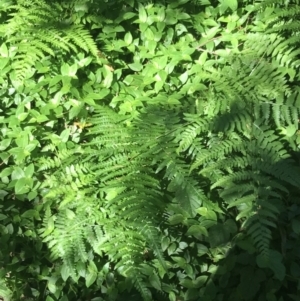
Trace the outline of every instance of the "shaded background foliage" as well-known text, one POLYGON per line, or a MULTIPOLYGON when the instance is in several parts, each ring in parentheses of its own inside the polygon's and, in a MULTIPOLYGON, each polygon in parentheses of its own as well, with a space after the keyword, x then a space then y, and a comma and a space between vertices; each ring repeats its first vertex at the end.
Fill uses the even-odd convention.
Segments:
POLYGON ((139 1, 49 1, 3 0, 0 4, 0 73, 1 98, 0 109, 1 136, 0 233, 0 296, 5 300, 177 300, 265 300, 269 301, 298 300, 300 268, 299 263, 299 93, 299 6, 297 1, 139 1))

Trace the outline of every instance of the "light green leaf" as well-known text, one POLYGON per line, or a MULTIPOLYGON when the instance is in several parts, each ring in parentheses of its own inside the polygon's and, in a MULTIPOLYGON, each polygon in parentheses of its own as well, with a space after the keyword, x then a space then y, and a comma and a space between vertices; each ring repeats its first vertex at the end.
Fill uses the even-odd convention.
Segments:
POLYGON ((8 167, 6 168, 5 168, 1 171, 0 176, 1 177, 6 177, 11 175, 13 171, 13 167, 8 167))
POLYGON ((31 164, 26 167, 24 171, 26 177, 30 178, 30 176, 31 178, 34 172, 34 164, 31 163, 31 164))
POLYGON ((3 57, 8 57, 9 55, 8 49, 5 43, 3 43, 0 48, 0 56, 3 57))
POLYGON ((136 71, 141 71, 143 69, 143 65, 140 63, 136 62, 128 65, 131 70, 136 71))
POLYGON ((215 53, 220 56, 223 57, 228 57, 230 54, 230 49, 217 49, 219 50, 215 50, 215 53))
POLYGON ((30 191, 27 196, 27 199, 30 201, 34 199, 35 198, 37 198, 35 197, 39 194, 38 193, 37 191, 30 191))
POLYGON ((141 3, 138 4, 139 10, 138 8, 139 12, 139 19, 141 23, 146 23, 147 21, 147 15, 146 11, 144 7, 141 3))
POLYGON ((133 39, 133 38, 130 32, 127 32, 125 35, 124 40, 127 45, 130 45, 132 43, 133 39))
POLYGON ((11 139, 3 139, 0 144, 0 151, 2 151, 6 149, 10 144, 11 143, 11 139))
POLYGON ((89 287, 95 282, 98 276, 98 271, 96 266, 94 262, 92 261, 90 261, 86 274, 86 286, 89 287))
POLYGON ((20 178, 22 179, 18 179, 15 185, 15 194, 19 195, 20 194, 24 194, 29 192, 33 184, 33 180, 30 178, 20 178))
POLYGON ((73 77, 75 77, 77 70, 78 69, 77 64, 73 64, 72 67, 71 65, 68 71, 68 76, 73 77))
POLYGON ((154 35, 153 31, 149 28, 147 28, 144 33, 146 39, 152 41, 150 40, 154 40, 154 35))
POLYGON ((73 218, 76 216, 74 212, 73 211, 69 209, 65 209, 66 214, 67 218, 73 220, 71 219, 75 219, 73 218))
POLYGON ((113 81, 113 74, 111 70, 110 70, 108 66, 105 65, 105 68, 103 74, 104 78, 103 82, 103 86, 106 88, 109 88, 111 85, 113 81))
POLYGON ((71 130, 69 129, 71 128, 66 128, 68 129, 63 130, 61 134, 60 133, 60 137, 62 141, 63 142, 67 142, 69 138, 71 130))
POLYGON ((61 275, 64 282, 65 281, 69 278, 70 275, 69 270, 66 264, 65 263, 62 267, 60 273, 61 271, 61 275))
POLYGON ((110 92, 110 90, 106 88, 104 88, 99 91, 100 92, 94 93, 90 93, 86 96, 89 98, 99 100, 104 99, 110 92))
POLYGON ((180 80, 182 84, 185 84, 187 80, 189 75, 187 70, 186 72, 185 72, 179 76, 179 80, 180 80))
POLYGON ((65 65, 64 63, 61 67, 61 74, 64 76, 68 76, 70 72, 70 67, 69 65, 65 63, 65 65))
POLYGON ((54 225, 54 219, 52 215, 48 220, 47 226, 43 234, 42 233, 42 237, 46 237, 52 232, 53 232, 55 226, 54 225))
POLYGON ((175 294, 172 290, 169 294, 169 300, 172 301, 176 301, 177 299, 175 294))
POLYGON ((24 178, 25 177, 25 173, 23 169, 21 167, 17 166, 18 167, 15 167, 11 175, 12 180, 24 178))
POLYGON ((52 99, 50 99, 50 102, 53 108, 59 107, 58 106, 60 103, 61 99, 63 95, 63 93, 59 91, 59 93, 58 91, 52 99))
POLYGON ((163 22, 165 18, 165 9, 166 8, 162 7, 158 10, 157 15, 157 19, 159 22, 163 22))
POLYGON ((56 284, 57 278, 53 277, 52 277, 48 280, 48 284, 47 285, 49 290, 52 294, 56 294, 55 293, 57 289, 56 284))
POLYGON ((225 6, 229 7, 229 9, 230 7, 232 11, 236 11, 238 6, 238 1, 236 0, 222 0, 221 3, 222 4, 225 6))

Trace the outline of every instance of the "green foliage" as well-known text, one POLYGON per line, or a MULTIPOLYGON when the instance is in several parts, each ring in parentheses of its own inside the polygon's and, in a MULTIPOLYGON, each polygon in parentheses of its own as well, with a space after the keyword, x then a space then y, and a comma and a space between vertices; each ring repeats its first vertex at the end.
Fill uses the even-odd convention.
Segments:
POLYGON ((185 1, 95 1, 78 0, 52 1, 3 0, 0 4, 0 92, 2 99, 0 106, 0 200, 0 299, 61 301, 76 300, 154 300, 161 301, 206 300, 250 300, 269 301, 298 300, 300 271, 299 242, 299 111, 299 3, 295 1, 185 1))

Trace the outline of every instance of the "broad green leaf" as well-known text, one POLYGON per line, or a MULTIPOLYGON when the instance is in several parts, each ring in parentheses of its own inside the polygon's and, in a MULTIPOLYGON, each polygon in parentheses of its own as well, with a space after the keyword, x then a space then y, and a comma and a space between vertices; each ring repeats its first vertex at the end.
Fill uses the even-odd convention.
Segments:
POLYGON ((0 151, 2 151, 6 149, 10 144, 11 143, 11 139, 3 139, 0 143, 0 151))
POLYGON ((77 3, 75 2, 74 6, 74 10, 77 12, 83 11, 84 12, 88 12, 88 5, 85 3, 77 3))
POLYGON ((163 22, 165 18, 165 9, 166 8, 162 7, 158 10, 157 15, 157 19, 159 22, 163 22))
POLYGON ((12 166, 10 167, 5 168, 1 171, 0 176, 1 177, 6 177, 11 175, 13 171, 14 168, 12 166))
POLYGON ((12 180, 24 178, 25 177, 25 173, 23 169, 22 168, 17 166, 18 167, 15 167, 11 175, 12 179, 12 180))
POLYGON ((154 40, 154 34, 152 30, 148 27, 144 32, 145 38, 148 40, 154 40))
POLYGON ((141 71, 143 69, 143 65, 140 63, 136 62, 128 65, 131 70, 136 71, 141 71))
POLYGON ((10 71, 11 67, 10 66, 6 67, 10 61, 10 59, 8 58, 0 57, 0 70, 3 70, 2 73, 6 73, 10 71), (2 69, 6 68, 5 69, 5 70, 2 69))
POLYGON ((70 274, 69 275, 69 270, 66 264, 63 264, 60 272, 62 277, 63 281, 65 281, 69 278, 70 274))
POLYGON ((54 225, 54 221, 53 216, 49 218, 48 221, 47 226, 43 234, 42 233, 42 237, 44 237, 44 238, 48 236, 49 234, 53 232, 55 226, 54 225))
POLYGON ((8 217, 7 216, 1 213, 0 214, 0 221, 4 220, 8 217))
POLYGON ((168 5, 168 7, 173 8, 177 8, 179 6, 183 5, 191 0, 177 0, 172 2, 168 5))
POLYGON ((12 223, 11 223, 7 225, 6 226, 7 233, 11 235, 11 233, 12 235, 14 231, 14 227, 12 223))
POLYGON ((175 14, 173 10, 168 10, 165 18, 164 21, 167 25, 173 25, 177 23, 178 21, 178 19, 177 19, 175 14))
POLYGON ((237 10, 238 5, 238 1, 236 0, 221 0, 221 3, 225 6, 229 7, 233 11, 237 10))
POLYGON ((38 142, 37 140, 33 140, 32 142, 27 145, 26 145, 24 150, 26 154, 30 155, 30 151, 31 153, 36 147, 38 143, 38 142))
POLYGON ((127 20, 132 18, 136 16, 136 13, 132 12, 127 12, 122 16, 123 20, 127 20))
POLYGON ((17 195, 20 194, 24 194, 29 192, 32 187, 33 183, 33 180, 30 178, 22 178, 18 179, 15 185, 15 192, 17 195))
POLYGON ((144 6, 140 3, 138 4, 139 10, 139 19, 141 23, 146 23, 147 21, 147 14, 144 6))
POLYGON ((82 58, 81 60, 77 62, 78 66, 81 67, 87 66, 91 63, 92 59, 91 57, 85 57, 87 58, 82 58))
POLYGON ((70 128, 66 128, 68 129, 63 130, 61 134, 60 135, 61 141, 63 142, 67 142, 69 138, 70 134, 70 130, 71 132, 70 128))
POLYGON ((63 93, 59 91, 59 92, 56 93, 52 99, 50 99, 50 103, 52 106, 52 108, 57 108, 61 101, 63 94, 63 93))
POLYGON ((168 254, 171 255, 174 253, 177 248, 177 247, 176 243, 172 243, 168 248, 168 254))
POLYGON ((184 12, 179 12, 176 16, 178 20, 186 20, 191 18, 192 17, 188 14, 184 12))
POLYGON ((169 291, 169 300, 172 301, 176 301, 177 299, 175 294, 172 290, 170 293, 169 291))
POLYGON ((61 74, 64 76, 68 76, 70 72, 70 67, 69 65, 65 63, 65 65, 64 63, 61 67, 61 74))
POLYGON ((90 262, 88 266, 88 270, 87 268, 85 283, 86 281, 86 286, 89 287, 95 282, 98 276, 98 271, 96 265, 95 266, 94 262, 90 261, 90 262))
POLYGON ((205 245, 201 244, 197 244, 198 255, 199 257, 208 253, 209 250, 208 249, 205 245))
POLYGON ((228 57, 230 54, 230 49, 218 49, 220 50, 215 50, 215 53, 218 55, 222 57, 228 57))
POLYGON ((4 199, 7 194, 8 196, 8 192, 4 190, 1 190, 0 188, 0 199, 3 200, 4 199))
POLYGON ((0 47, 0 56, 3 57, 8 57, 9 55, 8 49, 5 43, 3 43, 0 47))
POLYGON ((57 289, 56 284, 57 278, 55 277, 51 277, 48 281, 48 282, 47 286, 49 290, 52 294, 56 294, 55 293, 57 289))
POLYGON ((71 220, 74 219, 74 218, 76 215, 73 211, 69 209, 65 209, 66 215, 67 218, 71 220))
POLYGON ((127 32, 125 35, 124 40, 127 45, 130 45, 132 43, 133 39, 133 38, 130 32, 127 32))
POLYGON ((36 198, 38 194, 38 192, 36 191, 30 191, 27 196, 27 199, 30 201, 36 198))
POLYGON ((173 256, 171 257, 173 261, 174 260, 180 267, 184 267, 186 265, 186 261, 185 258, 177 256, 173 256))
POLYGON ((72 64, 74 65, 71 65, 68 71, 68 76, 73 77, 75 77, 77 70, 78 69, 77 64, 72 64))
POLYGON ((114 282, 115 282, 114 275, 113 273, 109 272, 108 274, 107 272, 106 278, 106 282, 108 286, 113 286, 114 282))
POLYGON ((151 276, 150 274, 149 281, 152 286, 153 287, 157 290, 161 291, 162 290, 161 283, 160 279, 157 274, 153 273, 151 276))
POLYGON ((201 235, 208 236, 208 233, 206 228, 202 226, 198 225, 192 225, 188 230, 186 234, 187 235, 191 235, 195 236, 195 237, 200 239, 203 236, 201 235))
POLYGON ((196 209, 196 212, 203 216, 207 216, 206 215, 208 211, 209 210, 205 207, 198 207, 200 208, 196 209))
POLYGON ((180 281, 180 285, 186 288, 195 288, 195 285, 192 280, 188 279, 184 279, 180 281))
POLYGON ((38 211, 33 209, 32 209, 25 211, 22 215, 22 217, 27 218, 33 218, 37 220, 40 220, 40 216, 38 211))
POLYGON ((209 277, 204 275, 202 276, 197 277, 194 281, 193 279, 193 283, 196 288, 200 288, 200 287, 204 286, 208 278, 209 277))
POLYGON ((161 242, 162 250, 165 251, 168 247, 170 243, 170 238, 168 237, 163 237, 161 242))
POLYGON ((24 170, 25 176, 28 178, 32 177, 32 176, 34 173, 34 164, 31 163, 31 164, 27 166, 24 170))
POLYGON ((106 88, 110 88, 113 80, 113 74, 109 67, 110 66, 105 65, 105 68, 103 72, 104 81, 103 82, 103 86, 106 88))
POLYGON ((182 84, 185 84, 189 76, 189 74, 187 70, 186 72, 185 72, 179 76, 179 78, 182 84))
POLYGON ((169 221, 169 222, 172 226, 173 225, 179 224, 183 222, 184 220, 184 216, 181 214, 177 214, 170 216, 169 221))

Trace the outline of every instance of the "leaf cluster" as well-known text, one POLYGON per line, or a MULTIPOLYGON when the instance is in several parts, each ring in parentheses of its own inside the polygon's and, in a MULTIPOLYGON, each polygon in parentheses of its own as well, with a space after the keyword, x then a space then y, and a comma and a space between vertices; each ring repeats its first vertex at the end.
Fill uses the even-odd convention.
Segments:
POLYGON ((297 300, 299 293, 300 260, 299 255, 299 119, 299 21, 299 3, 295 1, 215 1, 90 1, 81 0, 51 1, 4 0, 0 4, 0 92, 2 99, 0 106, 0 178, 0 245, 0 296, 6 300, 139 300, 179 301, 188 300, 249 300, 270 301, 297 300))

